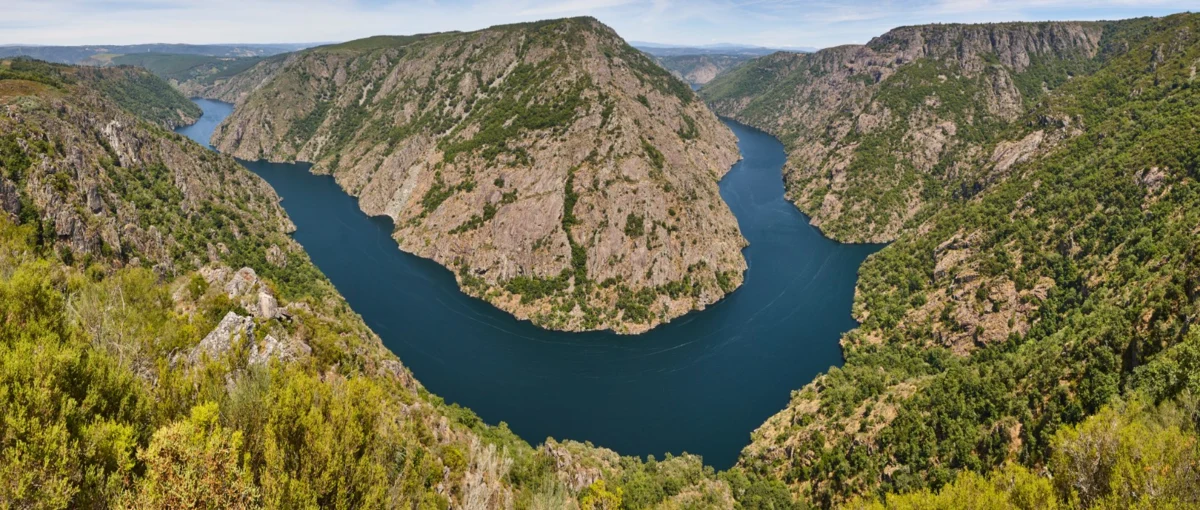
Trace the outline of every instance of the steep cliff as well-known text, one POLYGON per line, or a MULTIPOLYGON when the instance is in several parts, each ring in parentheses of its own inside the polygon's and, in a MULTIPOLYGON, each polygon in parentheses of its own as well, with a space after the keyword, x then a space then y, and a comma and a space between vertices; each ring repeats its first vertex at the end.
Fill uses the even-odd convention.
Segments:
POLYGON ((490 28, 479 32, 372 38, 295 53, 276 71, 250 70, 271 77, 243 100, 212 138, 219 150, 241 158, 311 161, 316 172, 330 172, 370 215, 389 215, 396 223, 395 236, 402 249, 437 261, 455 272, 463 290, 544 327, 568 330, 610 329, 634 334, 713 302, 740 285, 746 264, 739 250, 745 245, 735 219, 719 196, 717 182, 738 157, 733 135, 688 88, 593 18, 578 18, 490 28))
POLYGON ((692 455, 649 464, 582 443, 550 441, 538 448, 427 392, 368 328, 287 234, 292 227, 270 186, 228 156, 219 155, 126 111, 142 98, 148 78, 122 69, 71 68, 27 60, 0 63, 0 378, 0 480, 0 506, 64 508, 264 508, 301 507, 392 508, 401 503, 419 508, 589 508, 628 501, 671 508, 701 504, 732 506, 730 489, 692 455))
POLYGON ((724 73, 753 58, 753 56, 747 55, 701 54, 697 55, 677 55, 655 56, 655 60, 677 77, 684 80, 694 87, 698 87, 709 83, 719 75, 724 73))
MULTIPOLYGON (((862 324, 842 338, 846 362, 794 393, 788 406, 758 429, 738 464, 750 474, 785 481, 796 495, 825 507, 847 501, 848 496, 938 490, 958 477, 965 491, 974 475, 1014 462, 1029 468, 1023 475, 1044 485, 1051 504, 1107 507, 1194 505, 1198 496, 1190 474, 1173 470, 1189 461, 1158 461, 1135 451, 1136 459, 1115 461, 1144 436, 1115 437, 1122 421, 1104 408, 1135 400, 1161 406, 1167 424, 1176 408, 1195 409, 1195 357, 1200 341, 1193 323, 1200 310, 1200 229, 1200 155, 1196 141, 1200 126, 1200 14, 1096 24, 1026 24, 972 27, 923 27, 900 29, 863 48, 844 48, 807 57, 773 56, 755 68, 816 83, 848 74, 848 65, 892 74, 830 89, 830 103, 803 104, 816 96, 798 96, 790 118, 827 120, 775 125, 777 132, 792 133, 792 172, 804 172, 809 151, 838 146, 834 140, 866 140, 827 127, 857 132, 882 115, 896 144, 876 157, 890 161, 883 167, 861 166, 865 153, 846 150, 854 158, 844 171, 825 170, 824 185, 843 198, 862 186, 871 193, 896 187, 890 177, 897 161, 922 162, 911 127, 895 118, 915 122, 925 115, 973 112, 945 127, 947 147, 983 147, 975 159, 958 157, 942 168, 986 182, 968 196, 940 200, 915 227, 900 230, 895 242, 868 259, 861 268, 853 312, 862 324), (911 112, 886 101, 889 83, 906 83, 915 74, 960 86, 912 89, 911 112), (988 75, 1017 84, 1011 101, 967 101, 1003 89, 975 87, 988 75), (1147 492, 1107 481, 1114 468, 1147 474, 1141 482, 1164 488, 1147 492), (1109 455, 1073 442, 1103 440, 1109 455), (956 96, 969 110, 942 110, 956 96), (1070 75, 1046 61, 1086 70, 1070 75), (1006 121, 1005 104, 1021 107, 1006 121), (1084 55, 1070 59, 1071 40, 1084 55), (895 58, 916 60, 893 69, 895 58), (996 131, 971 131, 998 122, 996 131)), ((867 237, 887 231, 816 212, 818 219, 867 237)), ((1017 491, 1015 475, 997 470, 992 476, 1002 491, 1017 491)), ((1195 458, 1194 439, 1179 440, 1178 455, 1195 458)), ((1196 434, 1195 411, 1184 411, 1187 435, 1196 434)), ((1153 444, 1154 429, 1144 429, 1146 445, 1153 444)), ((758 98, 783 97, 781 87, 758 98)))
POLYGON ((284 54, 266 58, 246 57, 235 59, 215 59, 204 65, 191 69, 186 73, 155 73, 166 79, 188 97, 198 97, 217 100, 236 104, 246 99, 250 94, 269 81, 284 65, 292 54, 284 54))
POLYGON ((1104 24, 1094 23, 1008 23, 983 25, 936 25, 897 28, 863 46, 843 46, 806 54, 780 53, 760 58, 717 78, 700 92, 717 112, 775 133, 787 145, 789 160, 784 172, 790 198, 830 237, 849 242, 883 242, 893 240, 905 229, 915 227, 945 203, 967 199, 1004 175, 1013 163, 1043 151, 1074 131, 1054 128, 1062 119, 1036 119, 1030 124, 1023 116, 1046 92, 1095 69, 1104 24))

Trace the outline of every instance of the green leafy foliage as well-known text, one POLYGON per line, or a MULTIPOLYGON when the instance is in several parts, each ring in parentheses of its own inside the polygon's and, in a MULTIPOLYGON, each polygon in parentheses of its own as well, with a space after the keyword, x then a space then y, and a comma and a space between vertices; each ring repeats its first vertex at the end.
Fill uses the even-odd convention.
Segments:
POLYGON ((947 509, 959 508, 965 500, 979 507, 1005 509, 1108 508, 1184 508, 1194 506, 1200 497, 1195 481, 1199 476, 1200 449, 1196 434, 1196 415, 1181 411, 1194 407, 1194 398, 1189 397, 1182 407, 1171 404, 1155 407, 1136 401, 1109 406, 1077 425, 1064 427, 1055 434, 1052 444, 1053 456, 1043 475, 1018 464, 1009 464, 984 476, 967 470, 937 492, 926 489, 904 495, 888 494, 880 501, 850 503, 851 508, 947 509))
POLYGON ((189 123, 201 115, 201 109, 163 80, 145 71, 134 68, 121 67, 117 68, 96 69, 80 68, 82 76, 94 82, 94 86, 127 111, 162 126, 172 127, 189 123))
MULTIPOLYGON (((1095 70, 1065 82, 1040 100, 1035 115, 1047 118, 1069 117, 1085 129, 1048 154, 1020 165, 1015 175, 933 215, 924 229, 907 233, 862 265, 856 303, 863 324, 844 338, 846 364, 821 378, 819 392, 795 394, 794 402, 820 406, 789 424, 789 447, 815 454, 774 465, 763 459, 765 469, 795 486, 803 483, 810 502, 833 505, 849 494, 925 491, 932 495, 958 478, 979 491, 999 482, 989 477, 964 478, 963 472, 985 473, 1009 461, 1032 467, 1054 462, 1059 431, 1078 424, 1140 387, 1157 403, 1191 392, 1192 340, 1187 318, 1197 310, 1192 289, 1200 276, 1195 260, 1195 226, 1200 220, 1196 189, 1197 150, 1186 141, 1200 126, 1200 90, 1191 84, 1190 62, 1200 57, 1200 44, 1179 42, 1178 34, 1197 30, 1200 16, 1184 15, 1155 20, 1136 20, 1109 25, 1095 70), (982 323, 961 318, 993 313, 1005 298, 1029 307, 1012 313, 1029 327, 1012 326, 986 340, 982 323), (1001 299, 993 289, 1009 286, 1019 293, 1001 299), (962 250, 963 261, 946 263, 949 250, 962 250), (836 433, 835 422, 857 433, 836 433), (959 297, 946 290, 966 287, 959 297), (1161 55, 1153 73, 1146 70, 1161 55)), ((1137 500, 1119 499, 1111 506, 1136 505, 1137 500)), ((1130 497, 1132 488, 1110 492, 1130 497)), ((936 94, 949 102, 950 90, 936 94)))
POLYGON ((644 216, 635 214, 631 212, 627 215, 624 228, 624 232, 628 237, 633 238, 641 237, 645 232, 644 216))
POLYGON ((265 57, 224 57, 188 54, 156 53, 136 53, 117 56, 112 59, 114 65, 142 67, 164 80, 174 80, 178 82, 191 82, 207 85, 222 79, 227 79, 248 70, 263 61, 265 57))

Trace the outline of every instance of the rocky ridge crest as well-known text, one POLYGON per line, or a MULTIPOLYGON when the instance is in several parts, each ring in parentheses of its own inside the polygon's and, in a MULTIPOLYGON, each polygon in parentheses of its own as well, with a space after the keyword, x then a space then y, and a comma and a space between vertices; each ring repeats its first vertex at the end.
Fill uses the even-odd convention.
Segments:
POLYGON ((885 242, 918 225, 947 201, 967 199, 1006 174, 1013 161, 1045 152, 1059 141, 1078 132, 1071 119, 1042 117, 1029 114, 1045 92, 1095 68, 1104 24, 1091 22, 971 24, 899 27, 863 45, 847 45, 804 54, 782 52, 760 58, 716 79, 700 92, 716 112, 774 133, 787 145, 789 159, 784 171, 790 199, 809 215, 813 223, 834 239, 852 242, 885 242))
POLYGON ((566 330, 608 329, 633 334, 714 302, 741 284, 745 263, 740 251, 745 245, 734 217, 719 196, 717 181, 738 158, 735 137, 686 87, 593 18, 578 18, 489 28, 478 32, 371 38, 294 54, 246 99, 212 136, 215 147, 239 158, 314 162, 313 171, 331 174, 368 214, 392 217, 401 249, 435 260, 454 271, 463 290, 544 327, 566 330))

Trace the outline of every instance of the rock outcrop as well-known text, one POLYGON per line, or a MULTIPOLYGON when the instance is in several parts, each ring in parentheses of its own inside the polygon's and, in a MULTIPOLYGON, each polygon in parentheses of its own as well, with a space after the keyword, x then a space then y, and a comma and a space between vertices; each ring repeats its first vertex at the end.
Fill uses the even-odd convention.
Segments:
POLYGON ((311 161, 315 172, 330 173, 368 214, 391 216, 400 248, 443 264, 454 271, 463 290, 544 327, 565 330, 609 329, 633 334, 714 302, 741 284, 745 263, 740 251, 745 245, 734 217, 719 196, 717 182, 738 158, 735 136, 682 84, 593 18, 580 18, 496 27, 476 32, 402 37, 378 37, 304 51, 248 72, 266 77, 212 136, 217 149, 240 158, 311 161))
POLYGON ((204 265, 205 245, 242 246, 263 254, 267 247, 246 247, 247 235, 286 231, 292 226, 277 203, 278 197, 264 181, 242 169, 232 158, 221 157, 175 134, 156 128, 130 112, 154 110, 138 106, 139 101, 157 103, 158 95, 142 96, 144 89, 158 90, 168 85, 147 86, 145 82, 159 79, 144 71, 130 68, 78 68, 35 62, 13 61, 7 65, 33 67, 29 70, 58 78, 60 86, 30 82, 26 94, 6 98, 7 89, 0 89, 0 98, 9 100, 0 111, 0 152, 6 156, 5 176, 0 182, 0 206, 14 218, 19 214, 37 216, 56 246, 76 257, 116 257, 124 263, 145 265, 168 277, 204 265), (108 97, 119 89, 125 106, 108 97))
POLYGON ((672 55, 655 57, 657 62, 677 77, 684 80, 694 87, 699 87, 707 84, 720 75, 753 58, 747 55, 701 54, 699 55, 672 55))
POLYGON ((1007 172, 1013 164, 1055 146, 1058 140, 1078 133, 1066 118, 1034 118, 1022 121, 1040 96, 1093 67, 1103 31, 1102 23, 1068 22, 1060 23, 1013 23, 978 25, 932 25, 897 28, 863 45, 841 46, 807 54, 781 52, 755 60, 714 80, 700 92, 717 112, 776 134, 786 144, 789 158, 784 170, 789 196, 827 236, 852 242, 887 242, 920 223, 948 200, 969 198, 1007 172), (1041 131, 1036 140, 1026 137, 1041 131))
POLYGON ((188 97, 199 97, 237 104, 244 100, 252 93, 270 81, 278 71, 282 69, 292 54, 288 53, 266 58, 249 69, 226 77, 210 78, 194 78, 181 81, 172 79, 172 84, 188 97))

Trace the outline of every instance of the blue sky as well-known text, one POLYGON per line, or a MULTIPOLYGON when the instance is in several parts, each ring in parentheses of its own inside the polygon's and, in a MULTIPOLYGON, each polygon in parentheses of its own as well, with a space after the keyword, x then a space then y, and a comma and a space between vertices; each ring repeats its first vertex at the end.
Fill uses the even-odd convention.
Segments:
POLYGON ((122 44, 155 42, 226 43, 339 41, 380 34, 403 34, 451 30, 469 30, 504 23, 590 14, 616 29, 625 39, 691 45, 730 42, 776 47, 827 46, 863 42, 896 26, 937 22, 978 22, 1089 19, 1114 19, 1200 10, 1200 0, 629 0, 365 0, 1 0, 5 19, 0 20, 0 44, 122 44))

